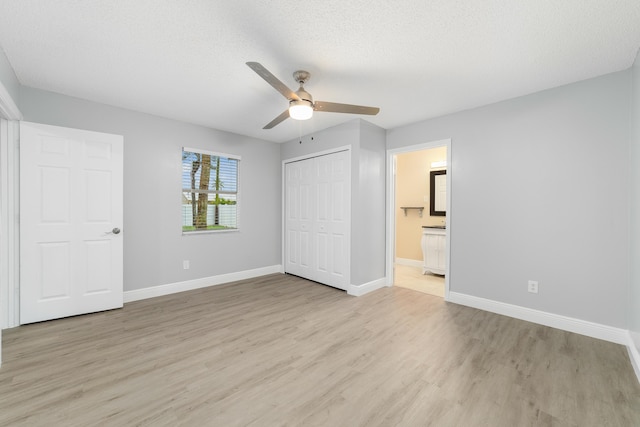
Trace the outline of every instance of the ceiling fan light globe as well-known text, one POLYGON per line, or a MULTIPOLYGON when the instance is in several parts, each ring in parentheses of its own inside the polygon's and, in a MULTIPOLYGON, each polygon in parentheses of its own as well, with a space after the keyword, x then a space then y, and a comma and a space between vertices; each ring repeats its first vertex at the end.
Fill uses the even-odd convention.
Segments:
POLYGON ((298 101, 291 101, 289 109, 289 114, 292 119, 299 120, 306 120, 311 118, 313 114, 313 109, 310 103, 304 100, 298 101))

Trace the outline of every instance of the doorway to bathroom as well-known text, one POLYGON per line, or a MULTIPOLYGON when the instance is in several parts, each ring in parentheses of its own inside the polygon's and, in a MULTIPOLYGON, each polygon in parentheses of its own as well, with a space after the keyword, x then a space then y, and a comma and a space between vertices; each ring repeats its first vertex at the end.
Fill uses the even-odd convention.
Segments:
POLYGON ((450 185, 446 185, 451 181, 450 164, 451 140, 441 140, 428 143, 388 150, 388 194, 389 194, 387 231, 388 235, 387 259, 388 283, 402 287, 444 298, 448 295, 450 212, 450 185))

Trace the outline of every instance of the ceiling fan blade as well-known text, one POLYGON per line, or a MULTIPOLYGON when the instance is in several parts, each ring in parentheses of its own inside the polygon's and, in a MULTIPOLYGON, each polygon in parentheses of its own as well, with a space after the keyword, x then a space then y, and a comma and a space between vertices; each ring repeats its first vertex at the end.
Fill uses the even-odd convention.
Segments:
POLYGON ((259 63, 255 62, 247 62, 246 64, 261 77, 285 97, 289 100, 301 100, 296 93, 290 89, 282 82, 269 71, 265 68, 259 63))
POLYGON ((289 113, 288 109, 284 111, 278 116, 262 128, 265 129, 270 129, 274 127, 286 119, 290 117, 289 113))
POLYGON ((376 115, 381 110, 377 107, 372 107, 337 103, 318 101, 314 102, 314 110, 319 111, 329 112, 346 113, 356 114, 371 115, 376 115))

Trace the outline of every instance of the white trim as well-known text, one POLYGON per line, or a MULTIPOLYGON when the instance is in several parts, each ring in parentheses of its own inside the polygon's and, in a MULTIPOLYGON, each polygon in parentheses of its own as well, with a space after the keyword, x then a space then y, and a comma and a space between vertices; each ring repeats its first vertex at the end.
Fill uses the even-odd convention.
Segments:
POLYGON ((425 261, 421 260, 417 260, 401 258, 396 258, 395 260, 395 264, 422 268, 425 261))
POLYGON ((451 244, 450 233, 452 213, 451 207, 452 193, 453 172, 451 167, 452 163, 452 142, 450 138, 387 150, 387 199, 386 203, 387 207, 386 238, 386 278, 387 286, 392 286, 394 278, 395 244, 395 226, 396 222, 395 207, 395 184, 396 164, 395 160, 397 154, 423 150, 436 148, 445 146, 447 150, 447 163, 448 167, 447 172, 447 187, 446 242, 445 296, 445 300, 447 299, 450 291, 450 286, 451 244))
POLYGON ((285 274, 285 237, 286 239, 285 223, 286 209, 285 204, 286 178, 285 163, 283 160, 282 164, 281 175, 281 246, 281 273, 285 274))
POLYGON ((13 303, 13 309, 9 311, 12 313, 10 326, 14 327, 19 325, 20 313, 20 248, 20 168, 20 137, 20 121, 13 121, 9 129, 10 156, 10 160, 13 164, 10 177, 9 188, 12 195, 10 203, 10 211, 13 216, 11 222, 12 232, 11 236, 13 249, 13 253, 9 254, 10 260, 10 267, 13 272, 12 274, 13 286, 9 288, 9 304, 13 303))
POLYGON ((238 228, 228 228, 230 229, 204 230, 184 231, 182 231, 182 236, 186 236, 199 235, 217 233, 223 233, 238 232, 242 231, 238 228))
POLYGON ((18 201, 19 193, 19 138, 19 122, 1 119, 0 132, 0 137, 3 141, 0 147, 0 247, 0 300, 1 306, 0 328, 11 328, 19 325, 19 205, 18 201))
POLYGON ((237 160, 241 160, 241 156, 237 155, 223 153, 210 151, 202 149, 197 148, 183 147, 183 152, 185 151, 203 154, 211 155, 217 157, 224 157, 237 160))
POLYGON ((623 345, 628 345, 629 341, 629 334, 627 330, 622 329, 574 318, 519 306, 451 291, 445 301, 479 309, 522 320, 547 326, 623 345))
POLYGON ((384 277, 359 285, 350 284, 347 289, 347 294, 354 296, 361 296, 381 288, 388 286, 386 282, 386 278, 384 277))
POLYGON ((23 116, 21 112, 13 99, 4 85, 0 81, 0 117, 3 117, 9 120, 22 120, 23 116))
MULTIPOLYGON (((8 327, 10 323, 9 319, 9 311, 11 304, 8 296, 9 282, 10 284, 9 256, 11 245, 9 241, 9 231, 10 227, 9 214, 9 161, 8 149, 9 145, 8 130, 8 122, 0 116, 0 330, 8 327)), ((0 359, 1 357, 1 347, 0 349, 0 359)))
POLYGON ((307 154, 300 156, 283 160, 282 162, 284 171, 284 164, 308 159, 336 153, 344 151, 351 151, 351 146, 347 145, 321 151, 307 154))
POLYGON ((628 337, 627 348, 629 355, 630 360, 635 373, 638 380, 640 383, 640 353, 633 338, 633 333, 630 331, 628 331, 628 337))
POLYGON ((396 244, 395 237, 396 218, 395 213, 395 206, 396 202, 395 191, 397 160, 395 154, 387 150, 387 158, 386 195, 387 221, 385 225, 386 251, 386 266, 385 270, 386 274, 387 286, 392 286, 394 281, 395 271, 394 263, 395 259, 395 248, 396 244))
POLYGON ((254 278, 270 274, 278 273, 282 270, 280 264, 271 266, 237 272, 173 283, 128 291, 124 291, 124 303, 177 293, 192 290, 229 283, 230 282, 254 278))
POLYGON ((629 355, 630 360, 635 373, 638 380, 640 383, 640 354, 633 341, 630 336, 628 345, 627 343, 627 348, 629 355))

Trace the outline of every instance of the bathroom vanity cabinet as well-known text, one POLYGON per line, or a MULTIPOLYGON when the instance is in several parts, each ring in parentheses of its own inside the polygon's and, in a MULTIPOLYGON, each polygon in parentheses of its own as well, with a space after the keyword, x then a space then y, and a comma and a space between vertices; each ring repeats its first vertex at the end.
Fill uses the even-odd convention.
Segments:
POLYGON ((423 254, 423 274, 430 272, 435 274, 444 275, 446 268, 446 256, 445 252, 446 248, 446 231, 443 227, 433 226, 435 227, 423 226, 423 229, 421 243, 423 254))

